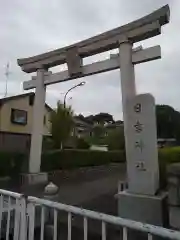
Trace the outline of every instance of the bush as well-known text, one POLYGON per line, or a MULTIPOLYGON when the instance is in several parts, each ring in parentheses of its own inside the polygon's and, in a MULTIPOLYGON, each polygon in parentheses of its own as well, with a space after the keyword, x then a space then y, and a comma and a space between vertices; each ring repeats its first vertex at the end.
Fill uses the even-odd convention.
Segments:
MULTIPOLYGON (((73 150, 59 150, 48 152, 44 152, 42 155, 41 167, 41 171, 52 171, 62 169, 70 169, 82 167, 95 166, 107 164, 114 162, 125 162, 125 155, 124 151, 111 151, 105 152, 99 151, 81 150, 77 150, 71 149, 73 150)), ((16 176, 23 171, 24 172, 23 166, 28 166, 27 156, 20 153, 0 152, 0 177, 5 176, 16 176)), ((166 186, 166 168, 168 164, 180 162, 180 147, 174 147, 170 148, 159 149, 160 181, 161 188, 166 186)))
POLYGON ((53 150, 54 148, 54 143, 51 137, 47 136, 45 136, 43 137, 42 148, 43 153, 44 151, 53 150))
POLYGON ((124 132, 123 128, 121 128, 117 129, 109 130, 109 132, 107 138, 108 149, 111 150, 125 150, 125 143, 124 132))
POLYGON ((25 155, 20 153, 16 153, 12 152, 13 153, 7 152, 0 152, 0 177, 6 176, 10 176, 14 177, 16 176, 21 172, 23 163, 25 158, 25 155))
POLYGON ((75 168, 91 166, 95 166, 107 164, 113 162, 125 162, 125 155, 123 151, 113 151, 105 152, 99 151, 79 150, 61 150, 63 151, 57 150, 59 151, 54 151, 47 153, 42 154, 41 171, 51 171, 59 169, 71 169, 75 168))
POLYGON ((79 149, 89 149, 90 145, 89 144, 86 140, 82 138, 78 138, 76 141, 76 148, 79 149))
POLYGON ((167 165, 174 163, 180 162, 180 147, 173 147, 169 148, 164 148, 159 150, 159 160, 160 178, 160 186, 163 188, 167 186, 167 177, 166 173, 167 165))
MULTIPOLYGON (((42 159, 41 170, 44 171, 48 171, 62 169, 70 169, 74 168, 90 166, 94 166, 106 164, 113 162, 125 162, 125 155, 124 151, 111 151, 105 152, 101 151, 79 150, 71 149, 73 150, 59 150, 48 152, 42 154, 42 159)), ((163 149, 159 150, 159 158, 160 174, 161 182, 165 181, 166 168, 168 164, 174 163, 176 162, 180 162, 180 148, 170 148, 168 149, 163 149)))
POLYGON ((170 147, 168 148, 164 148, 159 150, 159 157, 160 161, 166 164, 168 164, 180 162, 180 147, 170 147))
MULTIPOLYGON (((57 150, 59 151, 55 151, 47 153, 42 155, 42 159, 41 170, 44 171, 51 171, 61 169, 70 169, 82 167, 95 166, 107 164, 114 162, 125 162, 125 155, 124 151, 113 151, 103 152, 99 151, 79 150, 65 150, 61 151, 57 150)), ((160 187, 164 189, 167 185, 167 180, 166 171, 167 165, 173 163, 180 162, 180 148, 169 148, 167 149, 160 149, 159 152, 159 158, 160 180, 160 187)))

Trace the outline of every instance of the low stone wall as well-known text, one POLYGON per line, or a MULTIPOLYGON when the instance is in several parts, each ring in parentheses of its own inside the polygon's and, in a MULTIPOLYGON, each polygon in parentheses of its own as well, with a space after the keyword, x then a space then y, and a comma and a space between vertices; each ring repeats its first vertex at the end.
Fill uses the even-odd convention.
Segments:
POLYGON ((112 173, 115 172, 119 173, 124 173, 126 172, 125 169, 126 168, 124 163, 114 163, 105 165, 90 167, 86 167, 70 170, 59 170, 51 172, 49 172, 49 180, 55 182, 55 183, 67 181, 82 181, 83 178, 86 181, 90 181, 100 178, 101 176, 104 177, 112 176, 112 173))

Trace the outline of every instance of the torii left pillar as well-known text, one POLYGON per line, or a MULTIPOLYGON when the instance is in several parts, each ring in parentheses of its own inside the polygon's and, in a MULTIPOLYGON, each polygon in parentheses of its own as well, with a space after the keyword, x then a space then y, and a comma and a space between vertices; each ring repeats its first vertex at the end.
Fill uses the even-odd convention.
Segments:
POLYGON ((30 184, 45 183, 49 180, 48 179, 47 173, 40 172, 41 160, 42 145, 43 131, 44 126, 43 124, 43 120, 45 112, 45 103, 46 91, 46 87, 44 84, 44 77, 47 70, 46 70, 42 68, 37 70, 37 79, 36 84, 34 105, 33 109, 32 130, 31 141, 30 154, 29 161, 28 174, 23 175, 23 184, 30 184))

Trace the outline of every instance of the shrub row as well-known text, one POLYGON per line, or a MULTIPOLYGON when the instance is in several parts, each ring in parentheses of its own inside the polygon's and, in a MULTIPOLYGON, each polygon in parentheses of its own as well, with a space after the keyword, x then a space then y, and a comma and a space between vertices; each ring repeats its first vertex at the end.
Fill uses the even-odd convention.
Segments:
POLYGON ((48 153, 42 154, 41 171, 52 171, 58 169, 71 169, 80 167, 95 166, 106 164, 113 162, 124 162, 125 160, 125 155, 123 151, 113 151, 105 152, 99 151, 79 150, 65 150, 61 151, 52 151, 48 153))
POLYGON ((180 147, 170 147, 168 148, 164 148, 159 150, 159 159, 161 163, 169 164, 174 163, 180 162, 180 147))
MULTIPOLYGON (((82 167, 95 166, 101 165, 108 164, 112 162, 125 162, 125 153, 122 151, 110 151, 106 152, 85 150, 65 150, 61 151, 57 150, 59 151, 55 151, 47 152, 42 154, 41 171, 52 171, 60 169, 70 169, 82 167)), ((24 172, 28 165, 27 156, 19 153, 0 152, 0 176, 10 176, 17 175, 21 172, 24 172)), ((163 149, 159 150, 159 160, 162 183, 165 181, 166 169, 166 165, 172 163, 180 162, 180 148, 171 148, 163 149)))
POLYGON ((159 150, 159 159, 160 177, 160 183, 162 188, 166 187, 167 183, 167 174, 166 176, 167 165, 174 163, 176 163, 180 162, 180 147, 173 147, 169 148, 164 148, 159 150))
MULTIPOLYGON (((57 169, 68 169, 88 166, 92 166, 101 165, 113 162, 125 162, 125 155, 124 151, 112 151, 104 152, 100 151, 80 150, 67 150, 59 151, 61 150, 57 150, 55 151, 47 152, 43 154, 42 155, 42 161, 41 170, 44 171, 49 171, 57 169)), ((159 162, 160 168, 164 170, 165 169, 167 164, 173 163, 180 162, 180 148, 174 147, 176 148, 168 148, 160 149, 159 152, 159 162)))
MULTIPOLYGON (((125 155, 124 151, 114 151, 102 152, 98 151, 80 150, 64 150, 62 151, 53 151, 42 155, 42 158, 41 171, 53 171, 59 169, 71 169, 81 167, 95 166, 102 165, 114 162, 125 162, 125 155)), ((167 184, 166 168, 168 164, 179 162, 180 162, 180 148, 167 148, 163 149, 160 149, 159 151, 160 185, 161 188, 166 188, 167 184)))

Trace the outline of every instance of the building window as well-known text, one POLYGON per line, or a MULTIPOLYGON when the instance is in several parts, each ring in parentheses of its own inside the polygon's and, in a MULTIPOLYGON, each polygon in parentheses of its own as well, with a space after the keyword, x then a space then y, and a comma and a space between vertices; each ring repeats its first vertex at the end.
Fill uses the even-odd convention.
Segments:
POLYGON ((16 109, 11 109, 11 122, 15 124, 26 125, 27 123, 27 111, 16 109))
POLYGON ((44 116, 44 125, 46 125, 46 116, 44 116))
POLYGON ((34 105, 34 95, 30 95, 29 98, 29 105, 32 106, 34 105))

